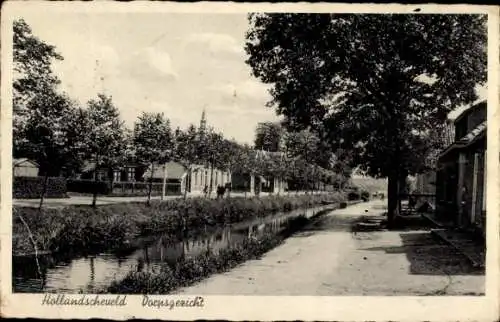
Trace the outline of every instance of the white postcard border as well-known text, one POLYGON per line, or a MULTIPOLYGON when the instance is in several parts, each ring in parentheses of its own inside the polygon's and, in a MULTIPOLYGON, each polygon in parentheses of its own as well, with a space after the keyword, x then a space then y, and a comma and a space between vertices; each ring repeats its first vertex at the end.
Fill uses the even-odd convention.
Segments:
MULTIPOLYGON (((292 4, 246 4, 206 2, 192 3, 147 2, 119 3, 21 2, 5 2, 2 9, 2 62, 1 155, 1 223, 0 227, 1 239, 1 315, 7 317, 73 318, 88 318, 95 317, 120 320, 134 318, 178 320, 208 319, 249 320, 393 320, 401 321, 429 320, 491 320, 498 316, 499 272, 499 220, 500 206, 499 195, 500 181, 498 177, 499 165, 499 137, 498 114, 499 90, 498 81, 499 51, 498 47, 499 33, 499 17, 498 8, 493 6, 447 5, 351 4, 310 4, 306 3, 292 4), (11 158, 12 140, 12 109, 11 74, 12 19, 26 10, 45 10, 57 13, 77 10, 89 14, 100 12, 207 12, 230 13, 250 11, 291 12, 414 13, 416 9, 420 9, 419 13, 488 13, 488 58, 489 62, 488 77, 488 153, 487 170, 488 174, 487 193, 487 253, 486 296, 453 296, 406 297, 396 296, 377 297, 373 296, 337 296, 333 297, 303 296, 204 296, 204 306, 192 308, 150 308, 142 306, 142 295, 127 296, 127 305, 122 307, 76 306, 54 306, 42 304, 44 294, 12 294, 11 257, 12 179, 11 158)), ((160 299, 183 299, 183 296, 166 295, 154 297, 160 299)), ((102 295, 103 298, 110 298, 114 295, 102 295)))

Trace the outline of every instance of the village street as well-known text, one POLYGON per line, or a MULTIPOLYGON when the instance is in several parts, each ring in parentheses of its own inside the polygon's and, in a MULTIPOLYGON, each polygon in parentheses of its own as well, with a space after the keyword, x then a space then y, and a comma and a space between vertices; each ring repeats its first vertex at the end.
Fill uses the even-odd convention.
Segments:
POLYGON ((398 231, 351 232, 352 224, 365 216, 373 219, 378 218, 384 212, 385 201, 377 200, 333 211, 315 221, 299 233, 286 240, 284 244, 265 254, 262 259, 249 261, 223 274, 213 276, 195 285, 179 290, 177 294, 260 295, 462 295, 478 295, 484 292, 484 272, 473 270, 465 259, 450 246, 441 243, 432 237, 428 228, 398 231))

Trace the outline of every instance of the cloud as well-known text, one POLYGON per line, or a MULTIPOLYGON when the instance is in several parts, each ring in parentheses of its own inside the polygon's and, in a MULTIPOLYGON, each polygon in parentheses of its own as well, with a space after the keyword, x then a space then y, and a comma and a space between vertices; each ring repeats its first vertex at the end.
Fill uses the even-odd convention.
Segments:
POLYGON ((121 66, 123 74, 130 76, 138 80, 145 81, 173 81, 177 79, 178 75, 172 64, 172 61, 169 53, 157 49, 152 47, 147 47, 137 52, 124 61, 121 66))
POLYGON ((243 55, 244 53, 243 45, 238 43, 232 36, 226 34, 218 33, 193 33, 186 38, 185 45, 203 45, 207 47, 213 53, 230 53, 234 54, 243 55))

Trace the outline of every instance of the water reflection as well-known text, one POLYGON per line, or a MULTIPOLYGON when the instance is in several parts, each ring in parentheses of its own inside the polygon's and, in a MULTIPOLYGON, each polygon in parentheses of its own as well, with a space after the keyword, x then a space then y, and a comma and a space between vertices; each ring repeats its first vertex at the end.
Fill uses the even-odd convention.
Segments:
POLYGON ((287 213, 283 213, 264 218, 260 218, 223 227, 213 228, 205 227, 191 236, 176 237, 169 235, 163 235, 145 239, 139 248, 129 253, 113 254, 99 254, 92 256, 77 258, 68 258, 52 256, 45 256, 39 259, 43 276, 39 276, 34 258, 30 257, 13 257, 13 292, 77 292, 82 291, 91 292, 109 285, 113 280, 124 278, 129 271, 157 271, 162 263, 174 267, 179 260, 198 255, 208 250, 216 252, 222 249, 238 244, 248 238, 271 232, 279 232, 289 220, 301 214, 311 215, 326 208, 326 206, 307 210, 298 210, 287 213))

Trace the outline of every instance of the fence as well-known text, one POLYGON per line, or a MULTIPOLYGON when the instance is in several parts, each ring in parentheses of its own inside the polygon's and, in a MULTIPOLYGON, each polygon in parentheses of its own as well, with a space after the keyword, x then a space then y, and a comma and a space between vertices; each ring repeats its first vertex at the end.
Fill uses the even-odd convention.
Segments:
MULTIPOLYGON (((148 194, 149 188, 149 183, 145 182, 114 182, 112 188, 111 195, 116 196, 143 196, 148 194)), ((181 195, 181 183, 166 183, 165 190, 165 195, 181 195)), ((160 196, 163 191, 163 183, 152 183, 151 196, 160 196)))
MULTIPOLYGON (((68 180, 68 191, 90 194, 97 192, 98 194, 114 196, 144 196, 148 194, 149 188, 149 182, 116 182, 85 180, 68 180)), ((181 183, 166 183, 166 195, 181 195, 181 183)), ((163 183, 159 183, 153 182, 151 188, 151 196, 161 196, 163 189, 163 183)))

